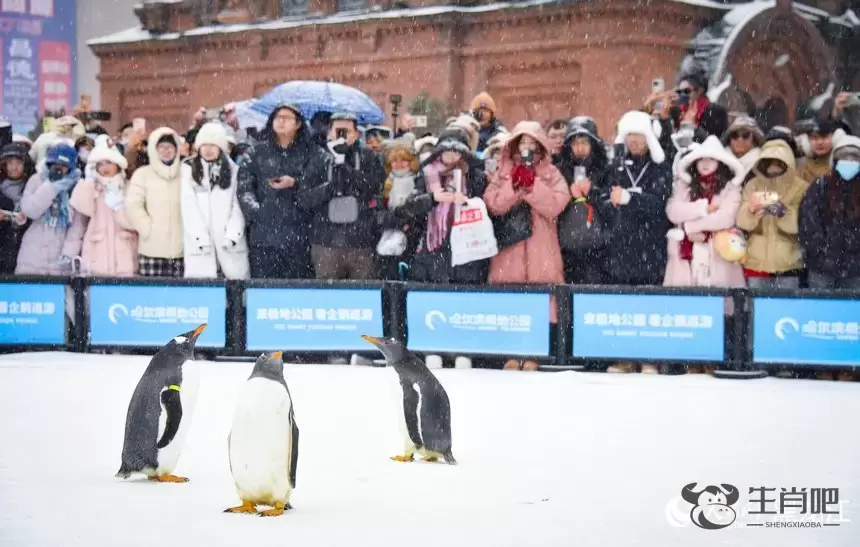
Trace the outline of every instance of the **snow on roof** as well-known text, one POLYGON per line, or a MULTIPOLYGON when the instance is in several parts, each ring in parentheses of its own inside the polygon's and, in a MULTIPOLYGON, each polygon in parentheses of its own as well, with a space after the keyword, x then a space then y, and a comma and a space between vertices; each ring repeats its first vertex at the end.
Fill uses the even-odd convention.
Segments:
POLYGON ((174 40, 187 36, 199 36, 215 34, 227 34, 255 30, 274 30, 316 25, 336 24, 369 20, 379 20, 399 18, 416 18, 448 13, 478 13, 496 11, 506 9, 521 9, 544 5, 566 3, 577 3, 584 0, 527 0, 520 2, 498 2, 486 5, 470 7, 446 6, 434 6, 382 11, 366 9, 340 12, 331 15, 316 17, 309 15, 282 18, 277 20, 263 22, 204 26, 181 32, 154 34, 138 26, 88 41, 87 46, 151 41, 167 41, 174 40))

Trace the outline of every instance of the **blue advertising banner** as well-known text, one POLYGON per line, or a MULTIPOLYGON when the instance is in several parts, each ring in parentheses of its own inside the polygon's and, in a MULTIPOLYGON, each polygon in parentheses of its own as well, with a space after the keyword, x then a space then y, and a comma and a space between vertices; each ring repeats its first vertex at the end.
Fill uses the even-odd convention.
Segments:
POLYGON ((363 340, 362 335, 383 336, 382 309, 382 289, 302 289, 280 288, 247 288, 246 293, 246 323, 247 327, 246 346, 249 351, 282 350, 315 351, 373 351, 374 347, 363 340))
POLYGON ((776 363, 842 366, 860 366, 860 300, 776 298, 755 297, 753 307, 753 361, 760 363, 776 363))
POLYGON ((3 75, 0 90, 0 110, 11 122, 15 133, 26 133, 32 130, 45 110, 71 112, 76 82, 75 66, 76 52, 76 3, 72 0, 0 0, 0 61, 3 75))
POLYGON ((90 328, 90 343, 94 345, 121 345, 162 347, 173 337, 191 330, 203 323, 209 324, 198 340, 196 347, 224 347, 226 343, 226 291, 224 287, 174 286, 154 286, 90 285, 89 290, 90 328))
POLYGON ((13 283, 9 284, 0 284, 0 344, 17 345, 66 344, 65 300, 65 286, 61 284, 40 284, 13 283))
POLYGON ((574 357, 720 361, 724 359, 724 296, 649 295, 639 294, 573 294, 573 341, 572 352, 574 357))
POLYGON ((543 356, 549 355, 550 294, 532 293, 408 291, 407 300, 408 349, 425 352, 439 351, 448 353, 543 356))

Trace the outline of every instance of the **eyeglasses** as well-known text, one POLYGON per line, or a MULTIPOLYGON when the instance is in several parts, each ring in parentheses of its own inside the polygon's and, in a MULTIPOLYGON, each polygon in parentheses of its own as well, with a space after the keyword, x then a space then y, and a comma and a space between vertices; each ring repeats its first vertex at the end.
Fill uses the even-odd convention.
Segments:
POLYGON ((748 132, 740 132, 736 133, 731 136, 731 140, 750 140, 752 137, 752 133, 748 132))

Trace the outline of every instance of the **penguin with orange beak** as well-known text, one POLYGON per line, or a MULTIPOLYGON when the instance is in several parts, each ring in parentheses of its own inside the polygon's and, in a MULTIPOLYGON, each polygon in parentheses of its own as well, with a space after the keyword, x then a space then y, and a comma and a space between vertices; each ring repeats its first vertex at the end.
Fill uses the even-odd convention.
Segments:
POLYGON ((179 483, 188 482, 187 478, 172 474, 176 467, 191 423, 199 385, 199 375, 198 364, 194 359, 195 344, 207 325, 203 324, 193 330, 174 337, 154 355, 139 381, 130 401, 127 416, 121 466, 116 476, 127 480, 133 473, 143 473, 150 481, 179 483))
POLYGON ((281 351, 271 353, 264 353, 257 360, 250 376, 241 390, 234 413, 232 426, 228 439, 228 447, 230 467, 237 493, 242 502, 239 506, 227 509, 227 513, 258 514, 263 517, 272 517, 281 515, 292 507, 290 503, 291 494, 296 485, 299 433, 290 392, 284 377, 284 365, 281 351), (257 505, 269 506, 269 509, 257 512, 257 505))
POLYGON ((370 336, 361 336, 364 340, 376 346, 383 354, 388 365, 392 367, 398 375, 402 396, 404 427, 406 434, 404 454, 392 457, 394 461, 411 462, 416 452, 423 456, 423 461, 435 462, 442 458, 450 465, 457 464, 452 452, 451 415, 450 402, 447 394, 442 385, 427 367, 424 361, 408 351, 402 343, 392 338, 378 338, 370 336))

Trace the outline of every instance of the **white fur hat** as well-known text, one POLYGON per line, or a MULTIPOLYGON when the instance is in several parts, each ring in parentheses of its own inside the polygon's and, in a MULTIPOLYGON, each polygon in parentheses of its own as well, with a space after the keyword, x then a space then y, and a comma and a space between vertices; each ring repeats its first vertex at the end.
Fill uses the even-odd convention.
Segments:
POLYGON ((690 172, 691 168, 699 159, 710 158, 715 160, 722 164, 726 165, 733 173, 733 178, 732 183, 736 185, 742 184, 746 171, 743 166, 737 158, 725 149, 720 140, 716 136, 711 135, 700 145, 691 148, 691 151, 687 154, 678 162, 677 169, 677 173, 679 178, 686 183, 690 183, 692 179, 690 172))
POLYGON ((414 141, 413 145, 415 154, 418 154, 423 147, 428 145, 434 148, 438 142, 437 138, 433 136, 427 136, 414 141))
POLYGON ((224 152, 228 152, 228 144, 227 132, 222 124, 214 122, 208 122, 201 127, 198 132, 194 142, 194 149, 197 150, 202 144, 211 144, 217 146, 224 152))
POLYGON ((100 162, 105 161, 115 164, 120 167, 123 171, 127 169, 128 165, 126 158, 114 147, 108 145, 108 140, 99 139, 94 148, 87 158, 87 164, 95 166, 100 162))
POLYGON ((660 144, 658 135, 660 134, 659 123, 657 120, 653 120, 649 114, 639 111, 631 111, 624 114, 618 124, 618 132, 617 143, 623 143, 627 135, 632 134, 639 134, 645 136, 647 145, 652 160, 658 164, 662 163, 665 159, 665 154, 660 144))

